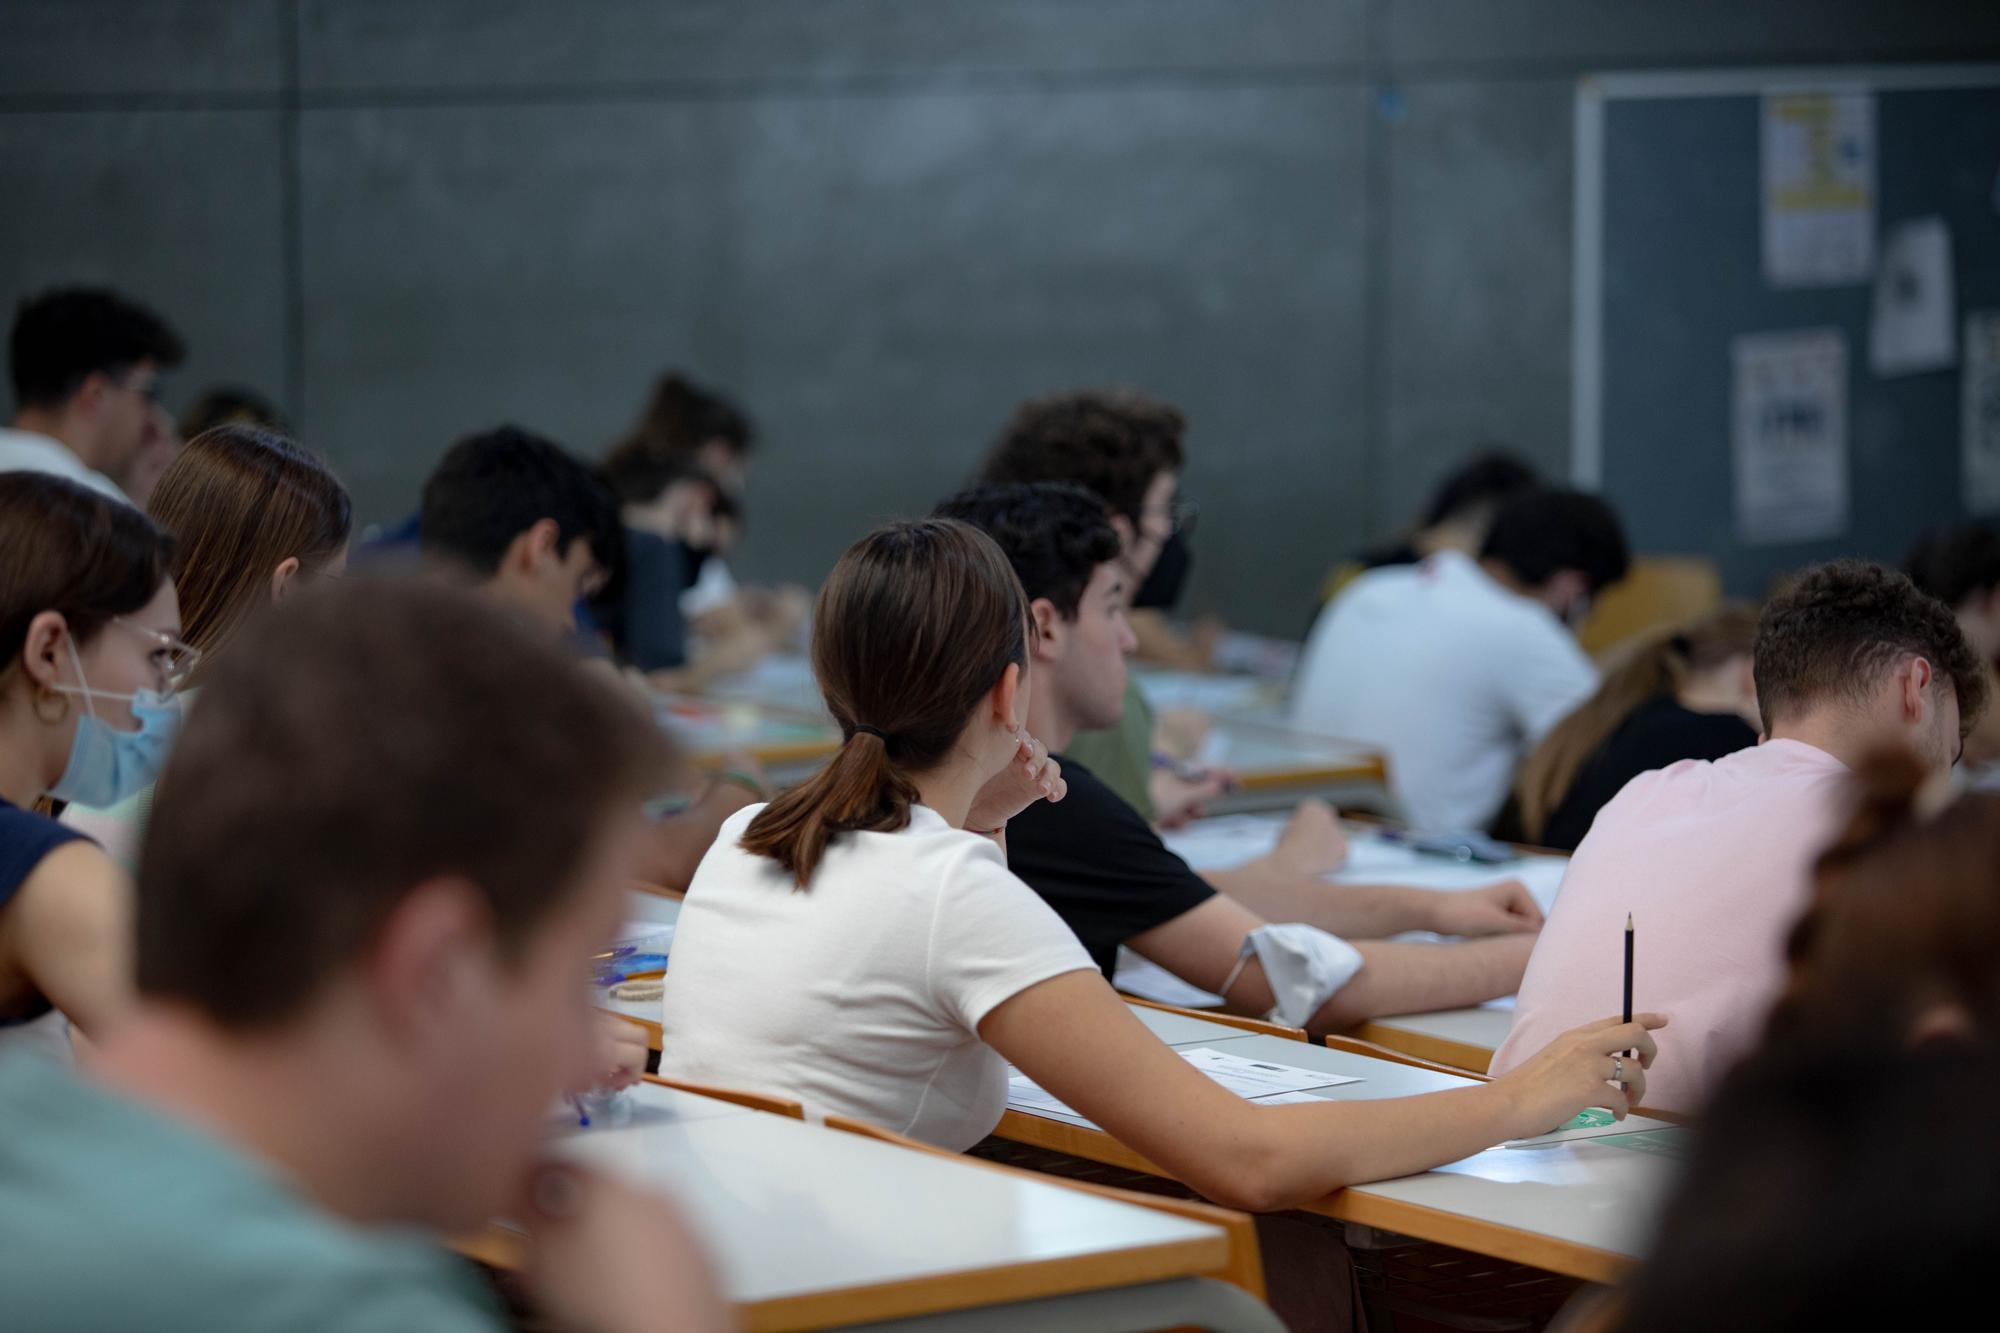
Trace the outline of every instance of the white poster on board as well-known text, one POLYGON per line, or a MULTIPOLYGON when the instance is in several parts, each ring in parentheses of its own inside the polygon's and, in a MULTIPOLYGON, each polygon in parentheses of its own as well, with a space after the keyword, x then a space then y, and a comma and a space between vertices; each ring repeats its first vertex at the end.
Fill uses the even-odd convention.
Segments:
POLYGON ((1948 369, 1956 358, 1951 235, 1943 218, 1929 217, 1903 223, 1888 233, 1876 281, 1870 330, 1870 368, 1876 375, 1884 377, 1948 369))
POLYGON ((1964 332, 1961 451, 1964 504, 1974 514, 2000 513, 2000 311, 1977 311, 1966 314, 1964 332))
POLYGON ((1847 343, 1839 329, 1821 329, 1745 335, 1734 339, 1733 449, 1736 533, 1740 541, 1751 544, 1795 542, 1842 536, 1848 530, 1847 343))
POLYGON ((1766 94, 1762 104, 1763 267, 1767 282, 1776 287, 1820 287, 1866 282, 1875 268, 1875 202, 1876 188, 1875 99, 1869 92, 1846 92, 1766 94))

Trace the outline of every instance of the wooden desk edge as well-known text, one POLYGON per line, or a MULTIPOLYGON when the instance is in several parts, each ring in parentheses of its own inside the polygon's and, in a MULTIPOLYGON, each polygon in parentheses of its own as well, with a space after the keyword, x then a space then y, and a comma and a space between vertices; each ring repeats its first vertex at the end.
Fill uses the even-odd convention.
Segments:
MULTIPOLYGON (((1635 1261, 1630 1256, 1403 1201, 1347 1190, 1336 1192, 1294 1210, 1372 1226, 1585 1280, 1606 1283, 1620 1279, 1635 1261)), ((994 1132, 1004 1139, 1169 1179, 1173 1176, 1101 1131, 1009 1109, 994 1132)))
POLYGON ((1355 782, 1386 783, 1386 766, 1379 757, 1361 758, 1339 764, 1304 765, 1294 768, 1270 769, 1248 772, 1239 776, 1237 787, 1242 790, 1257 791, 1309 785, 1355 782))
POLYGON ((1347 1035, 1422 1059, 1483 1075, 1489 1072, 1494 1051, 1483 1047, 1372 1021, 1355 1026, 1347 1035))
POLYGON ((775 766, 824 760, 838 752, 840 745, 836 738, 822 741, 804 741, 760 746, 752 744, 727 751, 696 751, 691 755, 696 765, 708 773, 727 767, 728 756, 740 752, 748 755, 763 766, 775 766))
MULTIPOLYGON (((952 1271, 893 1282, 866 1284, 773 1298, 736 1306, 745 1333, 780 1333, 973 1309, 1213 1273, 1228 1264, 1230 1243, 1227 1234, 1216 1228, 1212 1234, 1137 1246, 1096 1254, 1064 1256, 982 1269, 952 1271)), ((451 1249, 492 1268, 517 1272, 526 1258, 526 1241, 519 1233, 495 1224, 477 1235, 452 1240, 451 1249)))

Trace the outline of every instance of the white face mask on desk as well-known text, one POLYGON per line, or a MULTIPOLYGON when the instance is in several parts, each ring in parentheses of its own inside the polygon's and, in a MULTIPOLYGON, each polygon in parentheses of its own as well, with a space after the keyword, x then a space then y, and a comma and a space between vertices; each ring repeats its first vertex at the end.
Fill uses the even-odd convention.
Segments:
POLYGON ((1328 999, 1351 980, 1363 966, 1363 957, 1353 945, 1319 928, 1300 923, 1275 923, 1258 927, 1245 937, 1236 966, 1220 989, 1225 995, 1253 955, 1261 964, 1275 1001, 1269 1017, 1302 1028, 1328 999))

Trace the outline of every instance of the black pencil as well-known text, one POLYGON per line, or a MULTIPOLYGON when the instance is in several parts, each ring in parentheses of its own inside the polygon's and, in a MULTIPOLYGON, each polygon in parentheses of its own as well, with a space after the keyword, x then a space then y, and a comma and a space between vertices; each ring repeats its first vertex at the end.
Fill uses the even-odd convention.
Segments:
POLYGON ((1633 1013, 1634 937, 1634 926, 1632 916, 1628 913, 1624 936, 1623 1023, 1632 1023, 1633 1013))

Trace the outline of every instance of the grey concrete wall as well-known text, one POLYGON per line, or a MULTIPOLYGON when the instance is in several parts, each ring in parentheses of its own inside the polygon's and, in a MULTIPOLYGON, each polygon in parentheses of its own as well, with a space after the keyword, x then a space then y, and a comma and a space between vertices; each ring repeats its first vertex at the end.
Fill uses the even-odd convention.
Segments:
POLYGON ((963 478, 1013 400, 1083 383, 1127 382, 1181 402, 1194 422, 1187 492, 1203 503, 1194 601, 1266 630, 1299 631, 1320 570, 1357 542, 1397 526, 1448 460, 1481 438, 1505 439, 1557 470, 1568 456, 1571 80, 1587 68, 1991 57, 2000 51, 2000 7, 1939 0, 749 0, 0 0, 0 296, 5 302, 61 279, 111 281, 169 312, 195 350, 172 395, 227 377, 268 387, 348 479, 368 520, 404 512, 434 457, 458 432, 513 418, 593 453, 629 420, 655 370, 677 363, 738 393, 763 424, 768 451, 752 482, 748 573, 809 580, 874 517, 920 510, 963 478))

